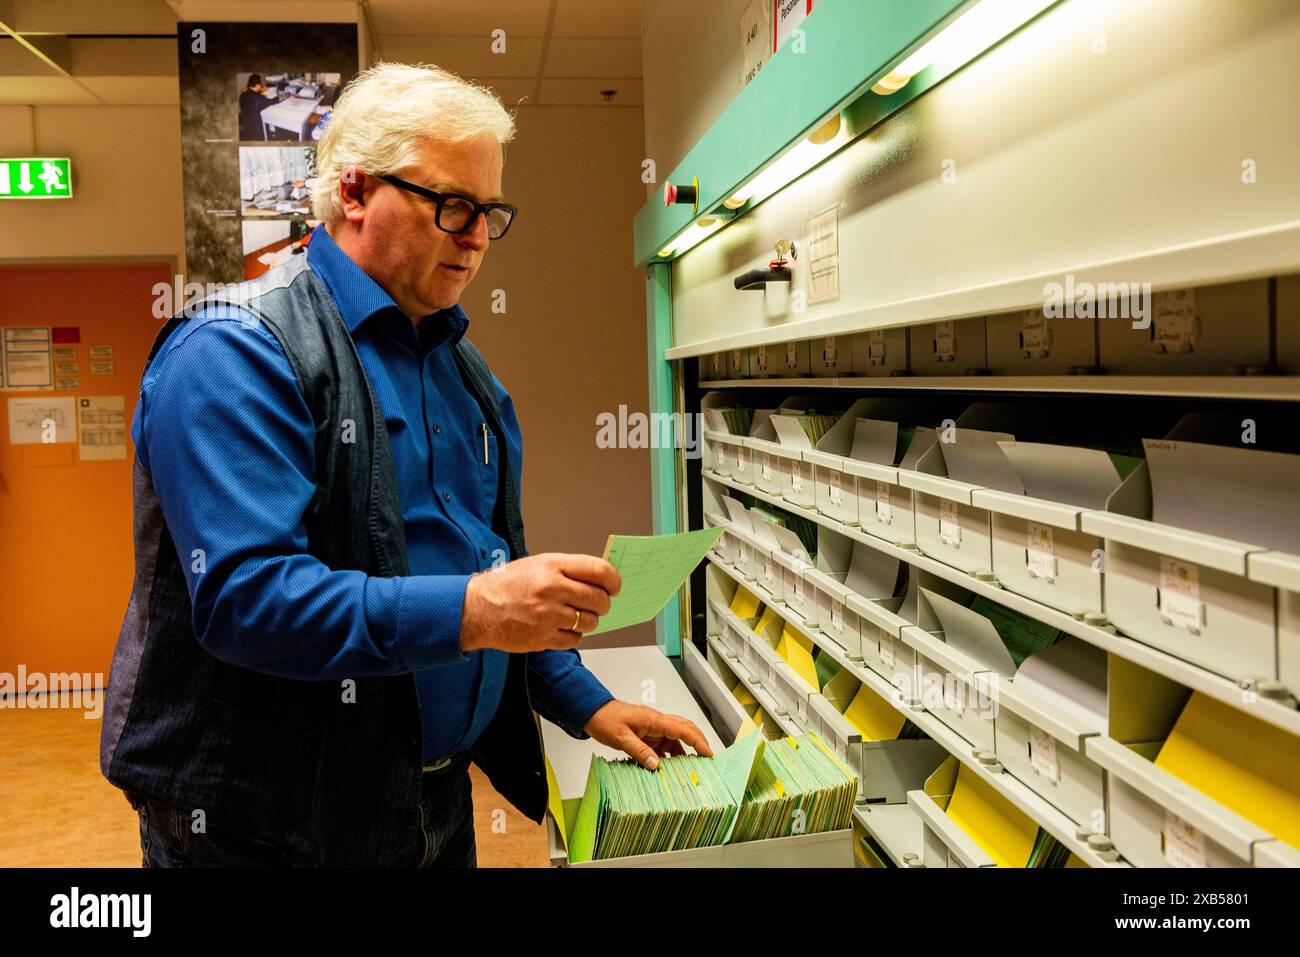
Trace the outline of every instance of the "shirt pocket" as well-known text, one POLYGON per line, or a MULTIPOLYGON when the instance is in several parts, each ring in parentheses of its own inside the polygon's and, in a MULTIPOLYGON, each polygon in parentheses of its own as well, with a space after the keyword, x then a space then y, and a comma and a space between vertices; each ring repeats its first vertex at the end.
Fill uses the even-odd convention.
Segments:
POLYGON ((480 497, 481 515, 486 523, 490 526, 497 498, 499 468, 497 438, 489 427, 484 434, 484 425, 479 425, 479 450, 481 454, 477 460, 480 480, 480 497))

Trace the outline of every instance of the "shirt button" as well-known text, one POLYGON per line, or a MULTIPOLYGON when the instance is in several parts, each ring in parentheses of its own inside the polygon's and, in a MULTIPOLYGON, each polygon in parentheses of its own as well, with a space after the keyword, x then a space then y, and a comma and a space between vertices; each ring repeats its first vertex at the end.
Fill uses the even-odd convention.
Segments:
POLYGON ((434 424, 433 428, 434 434, 440 434, 441 428, 439 424, 434 424))
POLYGON ((444 501, 445 501, 449 502, 451 498, 450 493, 444 491, 443 496, 444 501))

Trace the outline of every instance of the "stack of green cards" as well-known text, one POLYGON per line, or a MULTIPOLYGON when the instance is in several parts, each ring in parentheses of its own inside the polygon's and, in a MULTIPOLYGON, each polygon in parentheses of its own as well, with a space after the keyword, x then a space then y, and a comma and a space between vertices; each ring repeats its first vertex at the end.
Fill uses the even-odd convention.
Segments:
POLYGON ((784 738, 768 742, 748 786, 732 838, 733 842, 761 840, 799 834, 838 830, 848 827, 857 789, 857 781, 815 734, 809 733, 795 738, 784 738))
POLYGON ((712 846, 728 843, 847 828, 856 791, 856 780, 814 734, 769 743, 755 731, 711 759, 692 755, 665 757, 653 773, 628 760, 612 761, 593 755, 587 787, 575 821, 569 854, 573 863, 712 846))

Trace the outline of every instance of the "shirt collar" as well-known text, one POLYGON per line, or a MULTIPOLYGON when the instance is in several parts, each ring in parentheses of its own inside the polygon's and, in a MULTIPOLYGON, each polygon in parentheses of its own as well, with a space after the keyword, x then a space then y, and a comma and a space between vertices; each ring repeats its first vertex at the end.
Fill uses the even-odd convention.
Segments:
MULTIPOLYGON (((321 224, 314 229, 308 244, 307 254, 309 266, 322 279, 330 293, 350 334, 355 336, 357 329, 370 318, 386 310, 394 310, 404 315, 391 296, 341 249, 321 224)), ((446 340, 454 344, 463 336, 469 323, 468 317, 457 303, 448 309, 441 310, 424 318, 423 323, 434 321, 447 326, 446 340)))

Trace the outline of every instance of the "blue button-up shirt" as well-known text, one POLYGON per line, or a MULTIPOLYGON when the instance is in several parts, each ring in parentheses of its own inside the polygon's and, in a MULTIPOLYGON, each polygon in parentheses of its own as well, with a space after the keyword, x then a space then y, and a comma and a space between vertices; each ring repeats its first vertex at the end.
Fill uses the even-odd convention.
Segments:
MULTIPOLYGON (((172 335, 145 374, 131 430, 138 457, 151 479, 186 573, 198 640, 216 658, 261 672, 310 681, 414 672, 419 693, 425 762, 469 749, 495 713, 503 687, 507 655, 494 649, 462 653, 458 636, 469 575, 509 559, 508 545, 490 526, 497 493, 497 440, 460 376, 451 348, 470 321, 458 305, 422 319, 420 333, 393 300, 318 226, 308 247, 309 265, 327 286, 346 324, 387 425, 407 539, 409 577, 387 578, 330 569, 308 554, 304 513, 314 491, 315 424, 276 336, 243 310, 212 309, 201 312, 172 335)), ((536 708, 577 738, 596 709, 612 697, 572 650, 529 653, 530 690, 536 708)), ((510 461, 521 475, 522 437, 512 401, 495 376, 510 461)))

